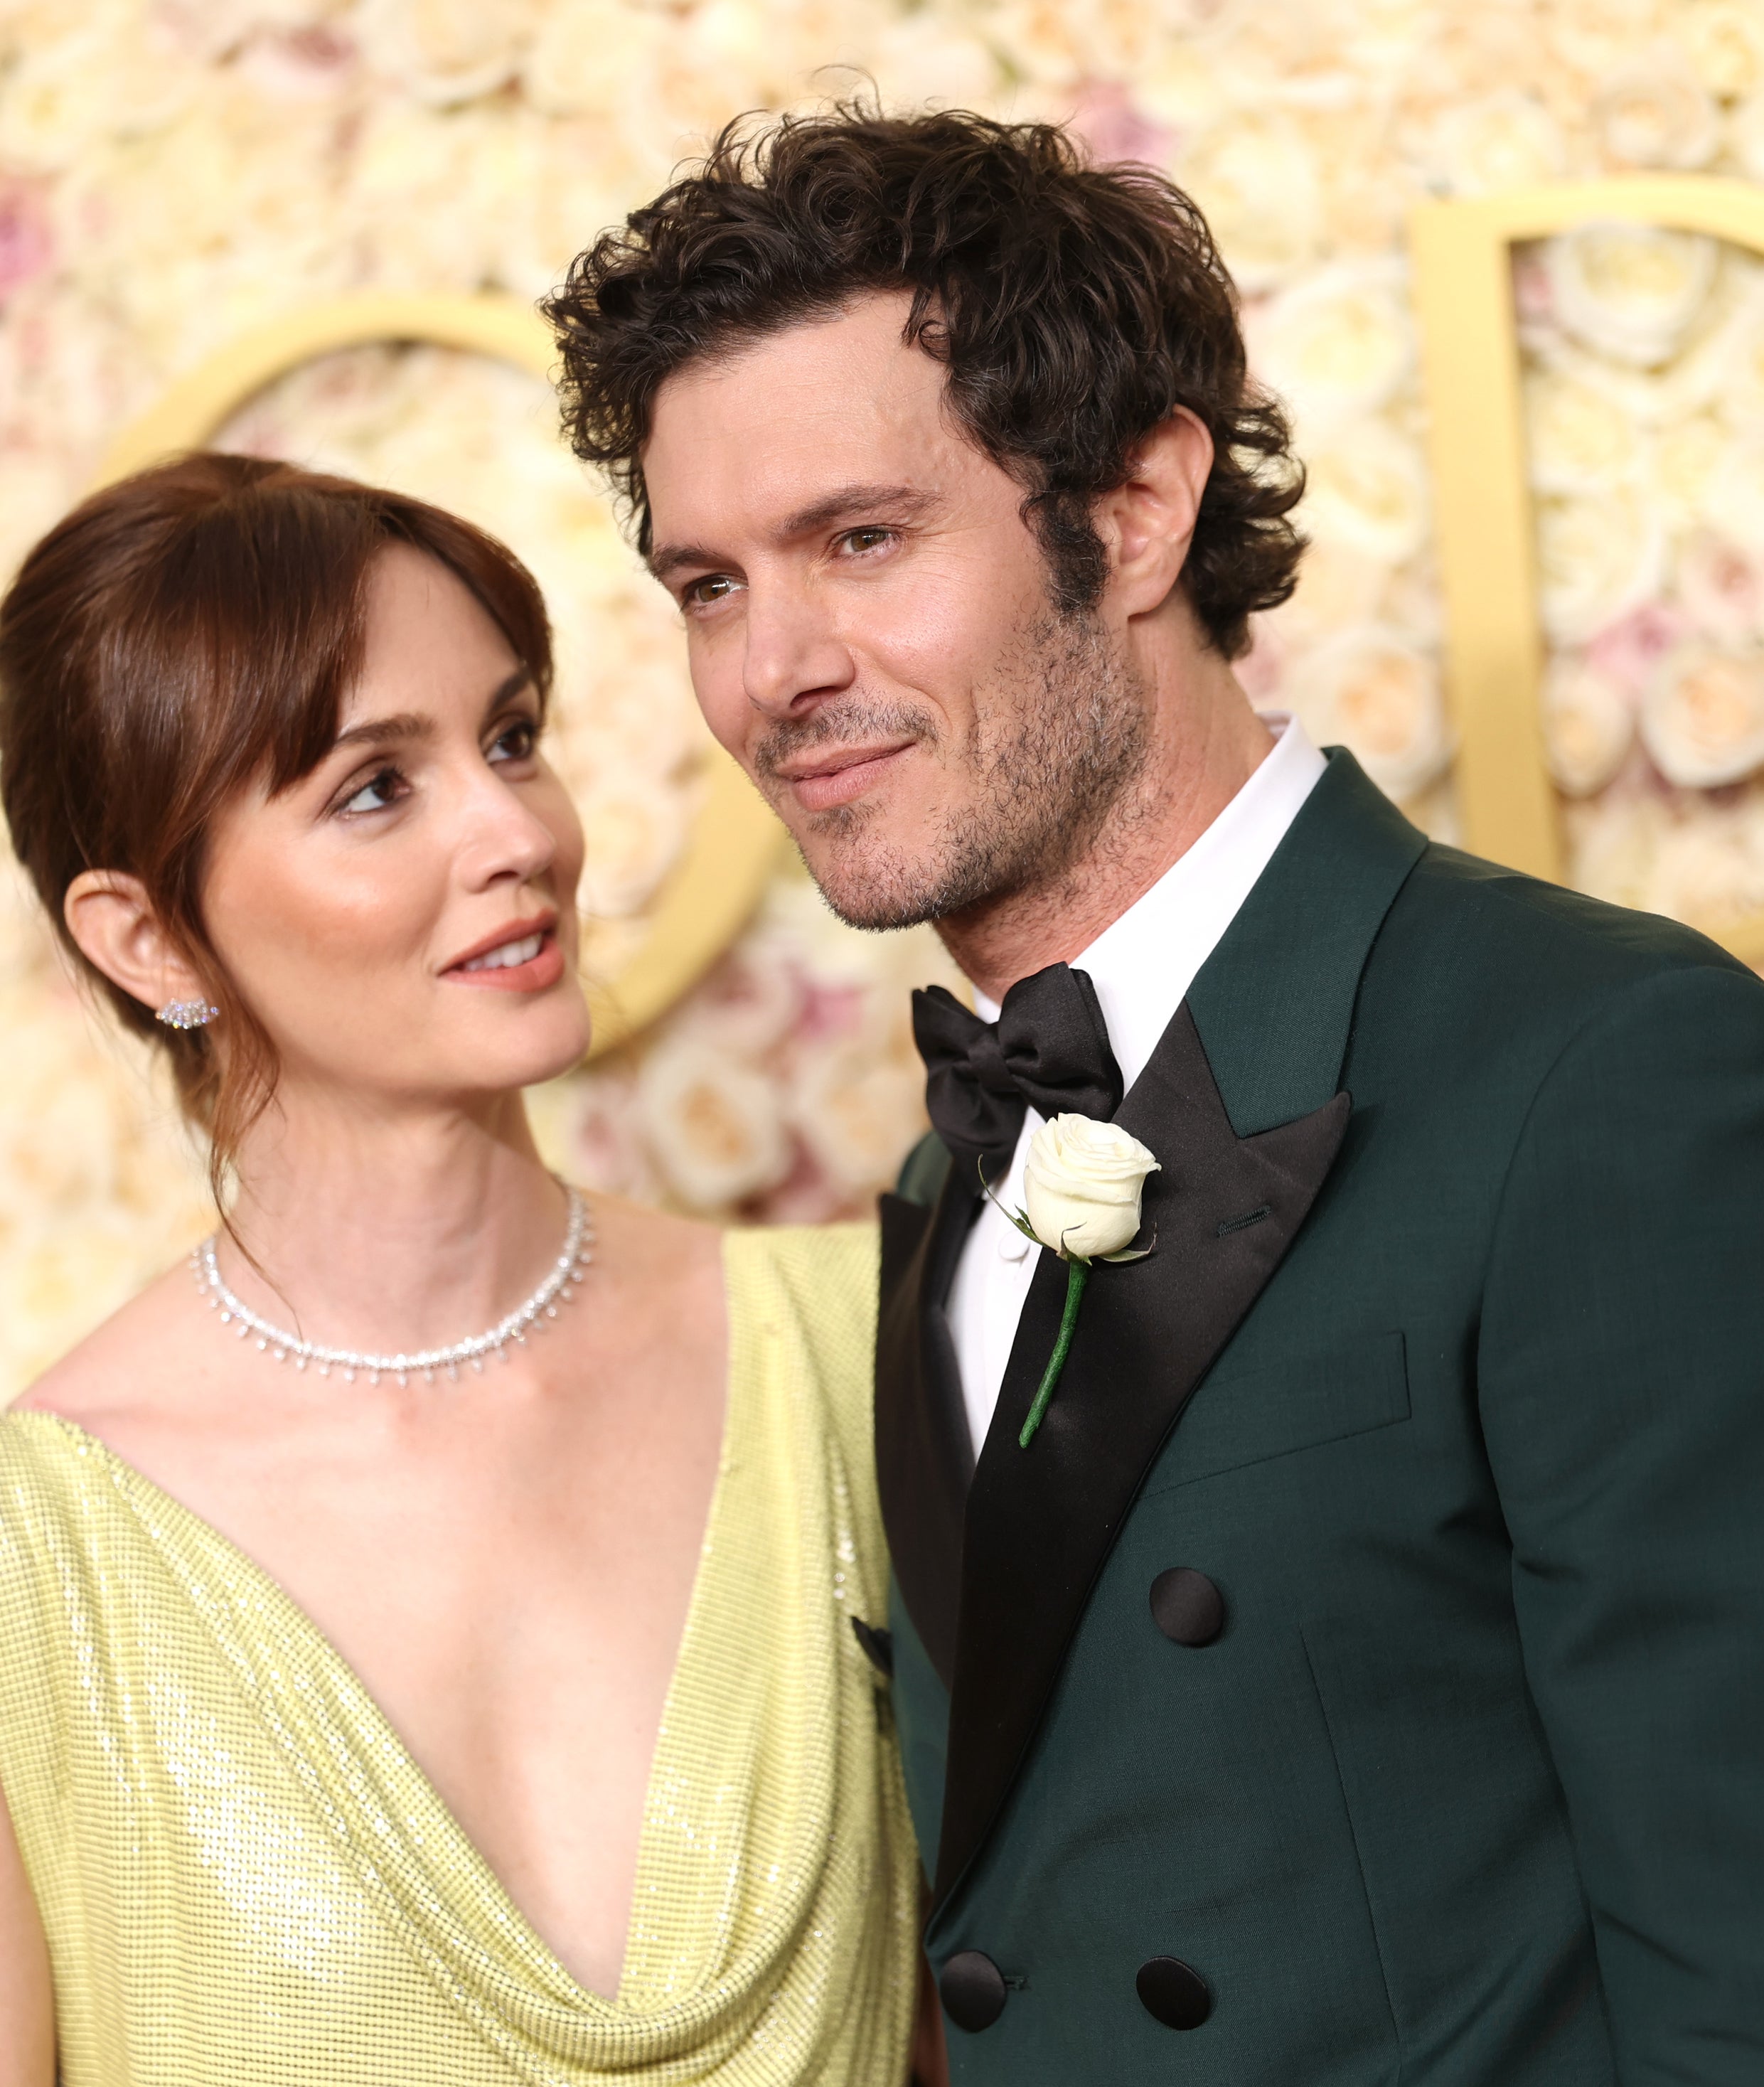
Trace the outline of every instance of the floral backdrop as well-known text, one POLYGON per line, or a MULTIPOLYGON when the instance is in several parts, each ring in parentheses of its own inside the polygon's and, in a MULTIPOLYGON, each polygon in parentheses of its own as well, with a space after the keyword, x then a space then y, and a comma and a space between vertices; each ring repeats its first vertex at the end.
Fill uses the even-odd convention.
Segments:
MULTIPOLYGON (((1439 697, 1440 616, 1403 228, 1413 198, 1646 167, 1764 177, 1764 0, 0 0, 0 575, 82 490, 118 429, 230 336, 303 302, 360 288, 541 292, 591 235, 651 191, 730 113, 809 102, 871 79, 891 106, 944 103, 1075 119, 1097 155, 1165 166, 1205 205, 1242 289, 1255 367, 1292 406, 1310 479, 1302 514, 1314 544, 1294 600, 1262 623, 1244 673, 1255 698, 1354 747, 1376 779, 1434 833, 1452 835, 1451 739, 1439 697)), ((1706 239, 1591 226, 1515 258, 1547 642, 1546 732, 1577 883, 1621 902, 1711 920, 1764 902, 1764 269, 1706 239)), ((509 537, 541 575, 560 630, 558 758, 584 804, 598 950, 616 963, 692 817, 695 724, 671 616, 624 549, 603 497, 557 448, 542 385, 439 349, 386 348, 326 358, 248 405, 226 440, 390 480, 466 510, 509 537)), ((948 970, 929 935, 863 938, 837 927, 799 876, 782 874, 750 928, 716 970, 641 1042, 541 1091, 535 1105, 548 1152, 579 1178, 717 1215, 806 1219, 863 1209, 920 1125, 905 989, 948 970)), ((116 1041, 72 991, 11 866, 0 880, 0 1400, 206 1224, 198 1172, 147 1060, 116 1041)))

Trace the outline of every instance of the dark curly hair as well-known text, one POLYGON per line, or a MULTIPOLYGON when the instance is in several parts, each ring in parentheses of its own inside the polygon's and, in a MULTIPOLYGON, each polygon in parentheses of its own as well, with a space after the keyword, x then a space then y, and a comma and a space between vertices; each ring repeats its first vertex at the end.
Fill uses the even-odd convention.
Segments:
POLYGON ((1023 510, 1048 558, 1056 605, 1070 614, 1095 604, 1107 570, 1090 510, 1097 497, 1125 481, 1136 447, 1179 406, 1194 413, 1212 434, 1216 455, 1181 583, 1212 646, 1229 659, 1247 648, 1247 617, 1289 597, 1303 544, 1289 518, 1303 487, 1283 413, 1250 382, 1233 286, 1201 214, 1190 198, 1149 168, 1093 166, 1067 134, 1047 124, 1004 124, 961 111, 895 120, 850 103, 762 128, 747 117, 726 126, 703 163, 586 250, 543 307, 562 347, 565 427, 576 453, 608 471, 648 553, 651 527, 641 458, 659 386, 681 366, 879 290, 911 293, 905 337, 947 365, 950 407, 974 442, 1028 490, 1023 510))

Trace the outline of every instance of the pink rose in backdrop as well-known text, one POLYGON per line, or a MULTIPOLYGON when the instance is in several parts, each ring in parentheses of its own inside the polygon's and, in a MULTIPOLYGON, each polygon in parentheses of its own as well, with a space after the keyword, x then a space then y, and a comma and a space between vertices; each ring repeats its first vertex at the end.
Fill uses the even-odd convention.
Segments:
POLYGON ((1174 133, 1145 114, 1134 104, 1128 88, 1119 82, 1093 80, 1082 84, 1070 122, 1089 147, 1097 164, 1106 165, 1130 161, 1161 166, 1169 164, 1178 141, 1174 133))
POLYGON ((19 180, 0 181, 0 302, 49 268, 53 258, 53 241, 43 190, 40 184, 19 180))
POLYGON ((1657 664, 1686 636, 1689 627, 1687 617, 1677 608, 1658 601, 1646 603, 1617 620, 1593 637, 1585 647, 1585 656, 1600 673, 1633 698, 1638 698, 1657 664))

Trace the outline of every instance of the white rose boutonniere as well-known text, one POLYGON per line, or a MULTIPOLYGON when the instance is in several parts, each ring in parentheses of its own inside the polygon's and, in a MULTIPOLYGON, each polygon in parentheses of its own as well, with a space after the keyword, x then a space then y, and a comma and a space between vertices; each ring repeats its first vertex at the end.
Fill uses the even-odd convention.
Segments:
POLYGON ((1140 1230, 1143 1187, 1149 1173, 1161 1170, 1152 1151, 1118 1125, 1074 1114, 1063 1114, 1041 1125, 1031 1140, 1024 1175, 1026 1208, 1011 1220, 1027 1237, 1067 1262, 1067 1290, 1059 1336, 1020 1437, 1020 1447, 1028 1448, 1042 1419, 1069 1352, 1091 1263, 1097 1259, 1119 1263, 1144 1258, 1151 1248, 1132 1249, 1131 1243, 1140 1230))

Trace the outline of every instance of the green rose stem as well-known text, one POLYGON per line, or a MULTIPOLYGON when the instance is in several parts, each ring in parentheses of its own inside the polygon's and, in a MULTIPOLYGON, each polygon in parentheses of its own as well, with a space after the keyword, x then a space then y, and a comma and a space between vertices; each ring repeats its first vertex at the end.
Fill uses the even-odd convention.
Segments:
POLYGON ((1080 1305, 1090 1271, 1087 1261, 1074 1258, 1069 1261, 1067 1293, 1057 1342, 1019 1437, 1020 1447, 1027 1449, 1038 1430, 1053 1394, 1072 1345, 1080 1305))

